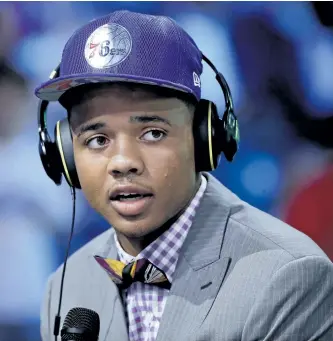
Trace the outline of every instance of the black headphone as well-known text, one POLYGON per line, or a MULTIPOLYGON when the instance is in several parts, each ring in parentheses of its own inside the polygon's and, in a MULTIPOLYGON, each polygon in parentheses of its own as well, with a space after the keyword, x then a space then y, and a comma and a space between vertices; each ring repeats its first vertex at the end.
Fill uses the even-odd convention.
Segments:
MULTIPOLYGON (((201 99, 196 106, 193 124, 193 132, 195 147, 195 163, 197 172, 216 170, 222 151, 228 161, 232 161, 239 147, 239 127, 238 122, 233 110, 233 103, 229 87, 225 79, 208 58, 202 55, 203 59, 212 69, 216 75, 216 79, 220 86, 223 92, 225 100, 225 111, 221 120, 219 116, 216 105, 211 101, 205 99, 201 99)), ((61 185, 61 179, 63 174, 70 187, 81 189, 75 165, 71 131, 67 117, 58 121, 55 127, 55 141, 53 142, 50 137, 47 128, 47 124, 46 113, 49 102, 44 100, 40 100, 37 118, 38 122, 39 142, 39 152, 43 166, 47 174, 57 185, 61 185)), ((59 77, 60 65, 50 74, 50 80, 59 77)))

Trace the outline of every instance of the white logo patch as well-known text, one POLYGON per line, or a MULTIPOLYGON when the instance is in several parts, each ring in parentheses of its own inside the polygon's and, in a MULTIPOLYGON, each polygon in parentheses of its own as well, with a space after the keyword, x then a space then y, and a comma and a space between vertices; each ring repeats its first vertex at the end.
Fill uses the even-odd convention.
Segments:
POLYGON ((196 73, 197 72, 193 72, 193 78, 194 86, 196 86, 200 88, 201 87, 201 83, 200 78, 196 73))
POLYGON ((107 24, 98 28, 91 34, 87 40, 84 53, 87 61, 92 67, 100 69, 113 67, 123 62, 127 58, 131 51, 132 47, 132 39, 130 34, 127 29, 120 25, 116 24, 107 24))

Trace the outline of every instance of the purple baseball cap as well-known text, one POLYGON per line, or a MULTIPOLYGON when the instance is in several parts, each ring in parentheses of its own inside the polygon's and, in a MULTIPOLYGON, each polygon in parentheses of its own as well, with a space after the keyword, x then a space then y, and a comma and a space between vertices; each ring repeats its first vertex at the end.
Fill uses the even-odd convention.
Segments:
POLYGON ((196 99, 200 100, 201 94, 202 54, 193 40, 183 29, 170 18, 163 16, 155 16, 125 11, 117 11, 92 21, 77 30, 70 38, 64 47, 60 67, 60 74, 58 78, 50 80, 44 83, 35 90, 36 96, 43 100, 56 101, 69 89, 85 84, 92 83, 119 82, 132 82, 170 88, 194 95, 196 99))

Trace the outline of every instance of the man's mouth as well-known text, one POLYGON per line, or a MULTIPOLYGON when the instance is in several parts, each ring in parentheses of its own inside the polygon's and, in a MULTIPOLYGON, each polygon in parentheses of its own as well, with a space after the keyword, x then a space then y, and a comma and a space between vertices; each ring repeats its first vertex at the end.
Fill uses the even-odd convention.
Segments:
POLYGON ((152 192, 145 188, 133 185, 128 185, 126 186, 119 186, 112 191, 109 195, 110 202, 115 211, 122 216, 136 216, 141 214, 147 210, 152 204, 154 196, 152 192))
POLYGON ((152 197, 152 194, 147 193, 149 194, 130 193, 120 193, 115 196, 111 197, 111 200, 114 201, 119 201, 123 202, 123 201, 127 202, 130 201, 134 201, 148 197, 152 197))

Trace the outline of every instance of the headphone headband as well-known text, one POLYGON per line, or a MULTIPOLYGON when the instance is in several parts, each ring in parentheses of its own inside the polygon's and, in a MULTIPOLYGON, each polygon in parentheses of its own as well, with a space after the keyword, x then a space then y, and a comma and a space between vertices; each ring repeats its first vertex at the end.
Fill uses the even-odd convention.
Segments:
MULTIPOLYGON (((38 119, 38 128, 40 135, 43 131, 44 133, 47 129, 47 108, 49 104, 49 101, 43 100, 42 99, 39 103, 38 114, 37 121, 38 119)), ((60 69, 60 65, 62 64, 59 64, 51 73, 49 77, 50 79, 54 79, 58 77, 59 75, 60 69)))
POLYGON ((47 126, 47 119, 46 115, 47 109, 49 102, 45 100, 41 100, 39 103, 38 114, 38 124, 39 132, 45 131, 45 130, 47 126))
POLYGON ((203 54, 202 55, 203 60, 207 63, 214 72, 215 73, 215 77, 221 88, 223 92, 225 100, 227 110, 232 110, 233 112, 233 103, 230 89, 228 84, 222 73, 220 73, 211 61, 203 54))

